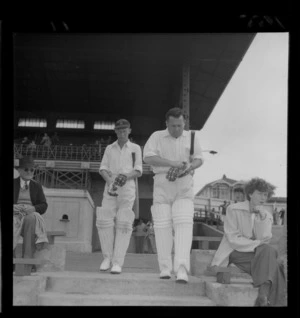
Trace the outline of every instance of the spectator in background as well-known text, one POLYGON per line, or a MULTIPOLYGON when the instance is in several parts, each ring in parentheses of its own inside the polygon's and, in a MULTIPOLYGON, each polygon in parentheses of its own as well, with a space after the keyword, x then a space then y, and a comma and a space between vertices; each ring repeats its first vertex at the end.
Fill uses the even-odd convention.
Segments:
POLYGON ((34 140, 32 140, 30 144, 29 144, 27 148, 30 152, 31 154, 35 152, 37 147, 37 146, 34 140))
POLYGON ((23 145, 29 145, 30 141, 26 135, 22 140, 21 143, 23 145))
POLYGON ((154 231, 153 222, 151 221, 149 221, 146 226, 146 230, 145 243, 146 247, 147 245, 148 253, 156 254, 157 253, 156 248, 155 239, 155 235, 154 231))
POLYGON ((278 218, 280 222, 279 226, 280 225, 284 225, 284 221, 285 211, 286 210, 282 209, 279 211, 279 218, 278 218))
POLYGON ((112 140, 112 137, 110 136, 108 136, 107 143, 108 145, 111 144, 112 140))
POLYGON ((278 213, 277 208, 275 208, 273 212, 273 224, 276 225, 277 225, 278 213))
POLYGON ((223 205, 219 206, 222 208, 222 215, 226 215, 226 211, 227 205, 228 207, 227 201, 224 201, 223 205))
POLYGON ((53 145, 55 145, 59 144, 59 140, 60 142, 57 132, 55 132, 51 139, 53 145))
POLYGON ((134 230, 135 235, 136 249, 136 253, 142 253, 144 252, 143 248, 147 229, 145 224, 142 219, 139 219, 139 221, 137 225, 134 230))
POLYGON ((41 141, 41 145, 43 145, 47 147, 50 147, 51 145, 51 140, 47 133, 44 133, 44 135, 41 141))

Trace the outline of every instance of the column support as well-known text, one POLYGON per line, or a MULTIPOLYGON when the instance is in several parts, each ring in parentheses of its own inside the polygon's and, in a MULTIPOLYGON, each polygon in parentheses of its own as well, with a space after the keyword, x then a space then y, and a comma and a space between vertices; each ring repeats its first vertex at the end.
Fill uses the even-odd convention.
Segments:
POLYGON ((189 125, 190 109, 190 67, 188 64, 184 64, 182 70, 182 86, 181 99, 182 109, 184 110, 188 117, 186 121, 185 129, 188 130, 190 129, 189 125))

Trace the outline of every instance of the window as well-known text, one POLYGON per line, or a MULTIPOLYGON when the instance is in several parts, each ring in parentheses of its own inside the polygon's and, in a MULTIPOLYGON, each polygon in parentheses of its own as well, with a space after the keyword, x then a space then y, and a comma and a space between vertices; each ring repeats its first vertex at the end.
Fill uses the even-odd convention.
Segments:
POLYGON ((229 187, 226 185, 220 185, 219 188, 219 198, 222 199, 230 199, 229 192, 229 187))
POLYGON ((218 198, 219 196, 219 194, 218 187, 216 187, 212 189, 212 197, 214 198, 218 198))
POLYGON ((97 121, 94 124, 94 129, 99 130, 114 130, 115 125, 114 122, 97 121))
POLYGON ((18 122, 18 127, 40 127, 42 128, 47 127, 47 123, 46 119, 36 118, 20 118, 18 122))
POLYGON ((59 119, 56 123, 56 128, 63 128, 80 129, 84 129, 85 127, 85 125, 84 121, 80 120, 66 120, 59 119))
POLYGON ((215 185, 212 190, 212 196, 213 198, 226 199, 230 199, 229 194, 229 186, 221 184, 217 184, 219 185, 215 185))

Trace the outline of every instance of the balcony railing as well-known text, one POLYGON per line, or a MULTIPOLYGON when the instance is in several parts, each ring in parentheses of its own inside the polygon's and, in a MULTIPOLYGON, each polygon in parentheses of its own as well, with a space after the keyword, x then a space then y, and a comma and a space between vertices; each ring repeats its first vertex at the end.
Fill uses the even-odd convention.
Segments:
MULTIPOLYGON (((53 168, 58 168, 62 170, 82 170, 81 162, 90 162, 88 169, 92 171, 98 171, 106 146, 93 145, 85 146, 78 145, 74 146, 66 145, 56 145, 48 147, 42 145, 38 145, 33 149, 26 145, 15 143, 14 146, 14 158, 18 159, 24 156, 32 156, 38 164, 40 168, 46 168, 46 161, 55 161, 53 168)), ((143 164, 143 173, 147 174, 152 173, 152 167, 146 164, 143 164)))
POLYGON ((28 145, 14 143, 14 157, 17 159, 23 156, 27 156, 31 155, 34 159, 45 160, 57 160, 80 161, 90 161, 88 162, 97 161, 97 162, 101 161, 105 148, 104 146, 94 145, 85 146, 81 145, 57 145, 51 146, 37 145, 33 148, 28 145))

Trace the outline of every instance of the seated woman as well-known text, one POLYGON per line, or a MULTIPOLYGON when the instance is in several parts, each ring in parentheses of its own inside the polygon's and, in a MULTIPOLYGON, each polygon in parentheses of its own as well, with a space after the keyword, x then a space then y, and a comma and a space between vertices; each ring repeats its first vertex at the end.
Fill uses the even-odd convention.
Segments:
POLYGON ((263 206, 267 199, 273 195, 275 187, 261 178, 252 178, 245 186, 246 201, 233 204, 227 207, 226 216, 224 220, 224 235, 220 245, 214 256, 211 266, 228 266, 231 262, 239 268, 252 276, 254 287, 259 287, 259 292, 254 306, 286 306, 286 279, 283 267, 277 260, 278 253, 273 247, 268 244, 272 236, 272 225, 273 219, 271 214, 265 210, 263 206))

